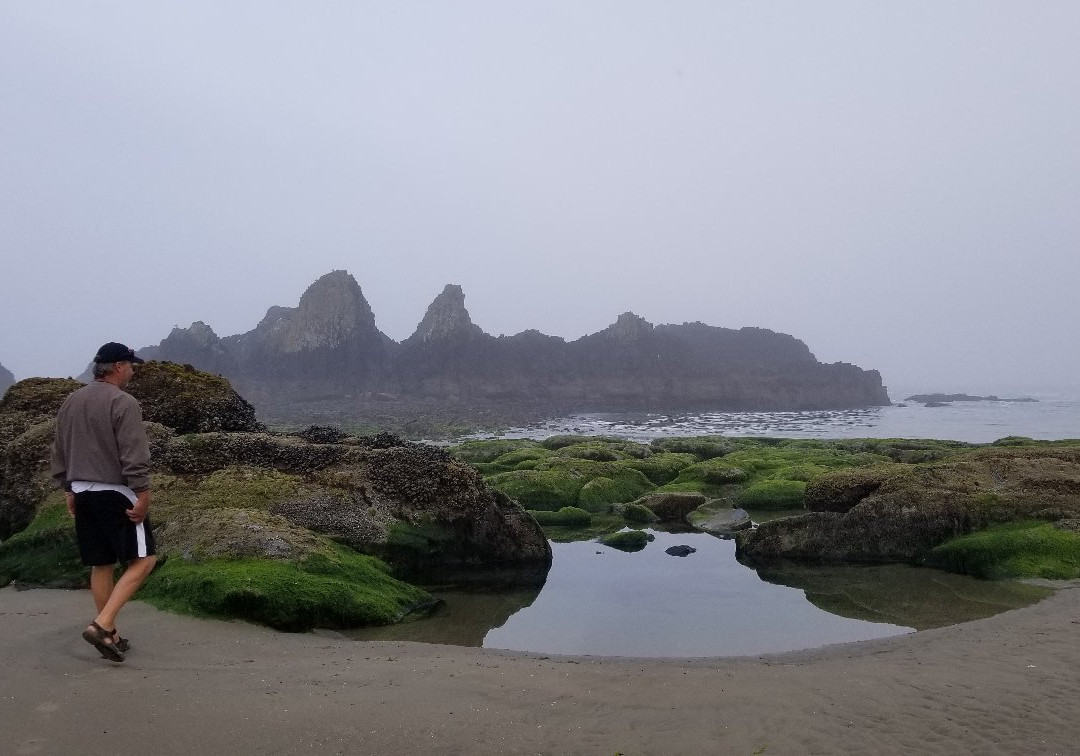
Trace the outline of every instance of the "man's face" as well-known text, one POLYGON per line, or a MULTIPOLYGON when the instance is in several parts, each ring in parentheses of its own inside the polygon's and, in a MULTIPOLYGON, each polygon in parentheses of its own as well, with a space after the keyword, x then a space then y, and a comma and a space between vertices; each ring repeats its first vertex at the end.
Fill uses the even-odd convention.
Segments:
POLYGON ((121 388, 125 387, 130 381, 134 373, 134 364, 128 361, 115 363, 115 371, 118 378, 118 386, 121 388))

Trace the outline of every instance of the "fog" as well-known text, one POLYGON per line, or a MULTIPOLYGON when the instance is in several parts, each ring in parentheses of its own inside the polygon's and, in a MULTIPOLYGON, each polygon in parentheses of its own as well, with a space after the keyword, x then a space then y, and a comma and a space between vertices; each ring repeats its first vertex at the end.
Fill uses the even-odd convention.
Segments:
POLYGON ((533 328, 570 339, 602 329, 629 309, 654 323, 698 321, 725 327, 758 326, 796 335, 824 362, 843 361, 880 370, 894 400, 899 390, 993 392, 1080 391, 1075 299, 1080 273, 1080 4, 1073 2, 638 2, 94 2, 7 0, 0 5, 0 362, 20 377, 78 374, 104 340, 146 346, 199 319, 223 336, 251 330, 271 305, 295 306, 307 285, 334 268, 356 276, 385 334, 407 338, 446 282, 462 285, 473 321, 495 336, 533 328))

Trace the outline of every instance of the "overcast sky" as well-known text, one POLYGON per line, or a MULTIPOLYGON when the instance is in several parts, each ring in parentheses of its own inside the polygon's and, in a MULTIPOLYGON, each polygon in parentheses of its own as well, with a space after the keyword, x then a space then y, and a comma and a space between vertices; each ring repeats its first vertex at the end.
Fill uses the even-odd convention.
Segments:
POLYGON ((19 377, 78 374, 104 340, 140 347, 160 342, 174 326, 204 320, 221 336, 249 331, 271 305, 295 306, 310 282, 336 268, 357 278, 385 334, 407 338, 445 283, 462 284, 473 321, 495 336, 533 328, 571 340, 603 328, 628 309, 655 323, 696 321, 727 327, 762 326, 802 338, 819 359, 879 369, 891 390, 1080 391, 1077 309, 1080 256, 1080 2, 931 1, 923 2, 595 2, 191 2, 1 0, 0 22, 0 361, 19 377))

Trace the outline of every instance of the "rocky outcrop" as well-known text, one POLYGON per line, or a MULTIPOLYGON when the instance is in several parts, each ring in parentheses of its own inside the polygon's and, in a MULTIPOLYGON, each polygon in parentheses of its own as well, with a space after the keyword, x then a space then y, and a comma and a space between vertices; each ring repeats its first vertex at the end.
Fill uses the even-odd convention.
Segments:
MULTIPOLYGON (((345 271, 335 271, 320 278, 305 291, 296 308, 272 306, 253 331, 212 342, 211 361, 205 364, 196 354, 185 353, 186 361, 200 369, 211 369, 214 365, 246 396, 262 400, 283 396, 301 400, 317 399, 327 396, 351 397, 355 394, 374 390, 383 383, 396 344, 378 329, 371 309, 355 279, 345 271)), ((151 355, 159 359, 175 361, 170 345, 163 341, 151 355)), ((193 337, 187 336, 185 343, 190 344, 193 337)))
MULTIPOLYGON (((536 522, 516 503, 486 485, 476 470, 434 447, 405 442, 393 436, 354 437, 312 428, 297 436, 267 433, 255 420, 250 406, 220 377, 169 363, 147 362, 128 387, 142 404, 151 440, 155 526, 162 558, 199 564, 208 560, 254 558, 300 563, 333 549, 327 544, 345 543, 358 552, 383 558, 403 574, 435 570, 521 567, 542 582, 551 558, 550 546, 536 522)), ((22 565, 31 564, 37 538, 49 549, 70 536, 70 520, 55 514, 63 499, 51 486, 46 465, 57 411, 64 398, 81 385, 73 380, 34 379, 16 384, 0 403, 0 539, 22 530, 38 512, 46 519, 31 538, 16 539, 22 565)), ((83 574, 73 565, 74 580, 83 574)))
POLYGON ((256 431, 265 429, 256 419, 254 408, 233 389, 227 380, 219 376, 196 370, 191 366, 165 362, 149 361, 139 367, 126 390, 140 402, 145 421, 159 423, 182 434, 200 432, 223 431, 256 431))
POLYGON ((952 538, 997 524, 1022 520, 1056 521, 1080 516, 1080 446, 1057 445, 977 449, 951 461, 922 465, 885 465, 818 476, 807 485, 805 499, 809 514, 764 523, 755 530, 737 534, 738 558, 752 563, 784 557, 832 561, 896 562, 919 562, 929 557, 931 550, 952 538))
POLYGON ((929 394, 919 394, 906 397, 904 401, 913 401, 938 405, 955 402, 1025 402, 1029 403, 1039 401, 1032 398, 1000 398, 995 395, 980 396, 976 395, 935 393, 929 394))
POLYGON ((304 293, 297 308, 272 307, 253 332, 221 338, 202 322, 174 331, 158 345, 139 351, 143 357, 174 361, 224 375, 259 406, 279 407, 292 402, 350 403, 351 410, 363 412, 364 403, 442 403, 467 409, 494 406, 530 407, 553 413, 595 410, 761 410, 832 409, 890 404, 879 374, 844 363, 820 364, 804 343, 788 335, 757 328, 727 329, 696 323, 656 326, 628 311, 606 329, 571 342, 530 330, 511 336, 492 337, 471 321, 460 285, 448 285, 431 304, 413 335, 399 345, 380 332, 357 282, 343 270, 321 277, 304 293))
POLYGON ((15 379, 13 373, 1 364, 0 365, 0 396, 2 396, 9 387, 15 383, 15 379))
POLYGON ((52 488, 47 469, 55 424, 55 416, 66 397, 83 385, 75 380, 31 378, 19 382, 10 387, 0 401, 0 542, 24 528, 33 520, 36 507, 52 488))

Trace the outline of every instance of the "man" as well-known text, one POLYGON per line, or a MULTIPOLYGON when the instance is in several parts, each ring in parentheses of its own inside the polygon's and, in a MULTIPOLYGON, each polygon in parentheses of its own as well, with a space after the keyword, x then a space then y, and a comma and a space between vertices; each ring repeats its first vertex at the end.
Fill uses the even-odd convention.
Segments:
POLYGON ((116 633, 116 615, 147 578, 156 562, 155 546, 148 514, 150 503, 149 446, 138 401, 122 390, 134 375, 134 365, 144 362, 131 349, 121 343, 109 342, 99 349, 93 360, 93 381, 70 395, 59 409, 50 470, 55 480, 66 491, 68 512, 74 517, 79 551, 83 563, 91 568, 91 589, 98 613, 81 635, 107 659, 121 663, 130 644, 116 633), (113 582, 116 563, 128 563, 119 580, 113 582))

